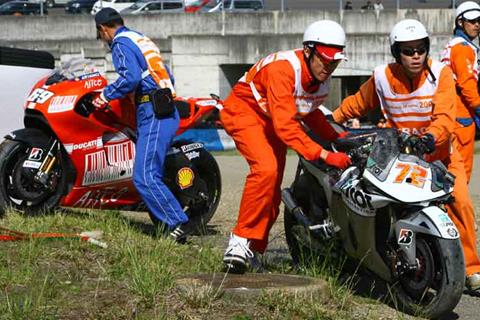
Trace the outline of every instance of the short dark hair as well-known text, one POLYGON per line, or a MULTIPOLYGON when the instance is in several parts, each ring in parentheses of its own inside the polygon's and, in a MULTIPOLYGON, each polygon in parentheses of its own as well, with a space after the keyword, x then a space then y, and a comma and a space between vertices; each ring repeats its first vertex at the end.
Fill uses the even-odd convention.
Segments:
POLYGON ((124 22, 121 16, 115 9, 111 8, 107 7, 109 8, 104 8, 97 12, 94 19, 97 27, 101 25, 109 27, 123 26, 124 22))
POLYGON ((112 28, 112 27, 123 26, 124 26, 124 22, 122 18, 118 18, 110 21, 106 23, 102 23, 99 25, 101 25, 112 28))

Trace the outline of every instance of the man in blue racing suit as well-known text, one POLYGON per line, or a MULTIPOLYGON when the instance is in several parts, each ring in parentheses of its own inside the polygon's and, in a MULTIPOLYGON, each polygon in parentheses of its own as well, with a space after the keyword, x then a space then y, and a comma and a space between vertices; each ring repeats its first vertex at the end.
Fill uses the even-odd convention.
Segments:
POLYGON ((179 203, 162 180, 166 155, 179 124, 179 115, 176 109, 168 116, 156 117, 149 93, 158 88, 169 88, 174 96, 175 92, 168 72, 162 61, 158 47, 148 38, 143 35, 124 26, 123 19, 117 11, 111 8, 104 8, 95 15, 95 20, 97 31, 97 38, 107 43, 111 47, 113 63, 118 76, 117 80, 104 88, 103 92, 93 101, 93 105, 99 109, 105 108, 110 100, 124 97, 128 95, 134 96, 136 107, 137 133, 136 151, 133 178, 134 184, 154 218, 166 225, 170 231, 170 236, 177 241, 183 241, 190 228, 188 224, 188 218, 182 209, 179 203))

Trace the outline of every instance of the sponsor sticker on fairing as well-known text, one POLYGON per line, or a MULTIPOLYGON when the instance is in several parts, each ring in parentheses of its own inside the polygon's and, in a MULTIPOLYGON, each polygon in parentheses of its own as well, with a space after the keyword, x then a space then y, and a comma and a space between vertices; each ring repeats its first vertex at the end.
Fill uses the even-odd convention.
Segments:
POLYGON ((83 80, 96 77, 101 75, 100 74, 99 72, 91 72, 93 73, 83 74, 85 75, 80 75, 79 78, 81 80, 83 80))
POLYGON ((75 95, 71 95, 73 96, 58 96, 54 97, 50 103, 48 110, 48 113, 56 113, 68 111, 73 110, 77 96, 75 95))
POLYGON ((54 95, 54 93, 47 90, 40 88, 38 88, 34 90, 27 99, 28 102, 38 103, 42 104, 44 103, 54 95))
POLYGON ((135 157, 135 147, 131 141, 110 145, 106 145, 102 150, 85 155, 85 169, 82 186, 86 186, 121 180, 131 178, 133 173, 133 160, 135 157))
POLYGON ((196 105, 204 107, 209 106, 215 106, 217 105, 217 101, 212 99, 213 100, 201 100, 196 102, 196 105))
POLYGON ((100 79, 92 79, 85 81, 84 87, 85 89, 89 89, 99 87, 101 87, 103 83, 104 82, 100 79))
POLYGON ((407 246, 411 244, 413 240, 413 231, 408 229, 401 229, 399 233, 398 240, 398 244, 407 246))
POLYGON ((76 144, 64 144, 65 149, 70 155, 73 151, 82 150, 86 150, 90 149, 97 148, 97 149, 103 147, 103 144, 102 137, 97 137, 97 139, 89 141, 76 144))

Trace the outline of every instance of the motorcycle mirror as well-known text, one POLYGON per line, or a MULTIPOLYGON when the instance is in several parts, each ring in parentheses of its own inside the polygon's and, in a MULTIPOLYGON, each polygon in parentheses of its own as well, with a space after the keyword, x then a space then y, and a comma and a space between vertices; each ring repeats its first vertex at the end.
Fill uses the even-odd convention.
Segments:
POLYGON ((220 100, 220 97, 218 95, 211 93, 210 94, 211 98, 216 100, 220 100))
POLYGON ((92 103, 93 99, 92 95, 86 95, 78 102, 74 109, 75 112, 83 117, 84 117, 88 118, 93 111, 94 111, 94 107, 92 103))

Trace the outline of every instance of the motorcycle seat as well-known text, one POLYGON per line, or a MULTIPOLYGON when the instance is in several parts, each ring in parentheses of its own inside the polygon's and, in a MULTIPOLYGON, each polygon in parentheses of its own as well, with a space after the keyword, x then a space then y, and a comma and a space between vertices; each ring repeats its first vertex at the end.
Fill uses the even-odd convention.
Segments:
POLYGON ((175 100, 174 103, 174 104, 178 111, 181 119, 189 118, 191 110, 190 109, 190 103, 186 102, 188 101, 175 100))

